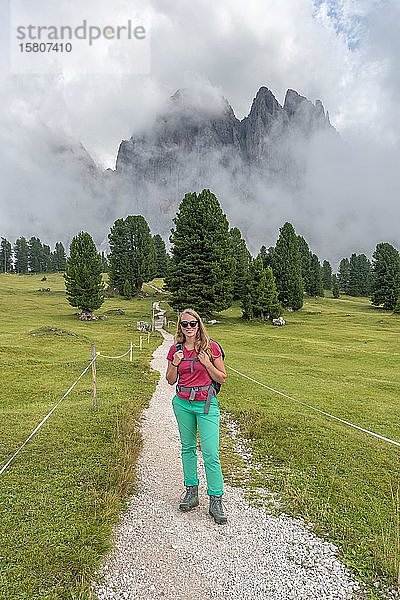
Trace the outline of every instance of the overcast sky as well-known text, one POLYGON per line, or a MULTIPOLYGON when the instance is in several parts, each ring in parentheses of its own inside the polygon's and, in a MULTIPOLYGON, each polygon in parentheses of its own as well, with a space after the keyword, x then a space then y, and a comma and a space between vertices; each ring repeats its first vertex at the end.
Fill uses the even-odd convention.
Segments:
MULTIPOLYGON (((32 182, 33 173, 37 168, 37 153, 45 154, 49 140, 71 139, 81 141, 100 166, 114 167, 119 143, 147 126, 167 97, 180 87, 200 85, 215 89, 227 98, 239 119, 248 114, 252 100, 261 84, 269 87, 281 104, 287 88, 293 88, 313 101, 321 99, 334 125, 346 141, 375 173, 353 207, 356 218, 364 203, 371 208, 369 233, 363 251, 369 252, 372 246, 384 238, 393 243, 399 241, 398 224, 388 217, 376 220, 379 210, 372 204, 382 202, 384 213, 398 206, 400 129, 400 43, 398 33, 400 18, 400 2, 396 0, 254 0, 202 0, 192 3, 185 0, 155 0, 127 5, 145 9, 151 16, 151 69, 148 75, 14 75, 8 73, 9 2, 1 0, 1 89, 0 93, 1 121, 0 175, 9 196, 16 180, 21 188, 21 174, 28 172, 32 182), (373 183, 374 195, 367 193, 373 183)), ((21 235, 25 231, 15 225, 16 214, 10 208, 10 200, 3 193, 1 199, 0 235, 21 235)), ((82 3, 70 2, 76 12, 82 12, 82 3)), ((356 163, 357 177, 363 178, 361 164, 356 163)), ((48 198, 42 201, 46 211, 50 209, 48 198)), ((49 211, 56 218, 57 211, 49 211)))

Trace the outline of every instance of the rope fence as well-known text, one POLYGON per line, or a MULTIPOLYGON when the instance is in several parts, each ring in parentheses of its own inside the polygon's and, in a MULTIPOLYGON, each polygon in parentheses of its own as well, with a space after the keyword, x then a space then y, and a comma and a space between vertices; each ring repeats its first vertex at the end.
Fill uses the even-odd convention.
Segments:
POLYGON ((133 360, 133 348, 136 347, 142 350, 143 342, 143 338, 147 337, 147 343, 150 343, 150 331, 147 336, 139 336, 139 345, 135 345, 131 340, 129 349, 123 354, 116 356, 110 356, 101 354, 101 352, 96 352, 95 344, 91 344, 91 360, 87 366, 59 400, 14 453, 0 469, 0 476, 4 473, 21 451, 36 434, 61 403, 72 391, 83 376, 92 368, 93 392, 93 407, 96 411, 98 407, 97 398, 97 384, 96 361, 99 358, 114 359, 119 359, 123 358, 129 354, 129 359, 131 363, 133 360))
POLYGON ((376 433, 343 419, 329 413, 306 403, 286 394, 264 384, 260 382, 255 379, 244 374, 230 366, 226 365, 227 368, 239 375, 269 390, 275 393, 300 404, 323 415, 340 422, 346 425, 368 434, 381 440, 389 443, 398 447, 400 447, 400 443, 396 441, 376 433))

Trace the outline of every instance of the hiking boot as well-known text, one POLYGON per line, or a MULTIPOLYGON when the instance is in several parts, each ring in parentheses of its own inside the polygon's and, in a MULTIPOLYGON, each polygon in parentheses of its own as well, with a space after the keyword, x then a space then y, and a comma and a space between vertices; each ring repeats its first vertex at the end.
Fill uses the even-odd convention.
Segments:
POLYGON ((222 496, 210 496, 209 513, 214 519, 216 523, 221 524, 225 524, 227 521, 227 517, 224 511, 222 504, 222 496))
POLYGON ((179 505, 179 510, 186 512, 199 505, 198 492, 198 488, 197 484, 192 486, 186 486, 186 495, 181 501, 179 505))

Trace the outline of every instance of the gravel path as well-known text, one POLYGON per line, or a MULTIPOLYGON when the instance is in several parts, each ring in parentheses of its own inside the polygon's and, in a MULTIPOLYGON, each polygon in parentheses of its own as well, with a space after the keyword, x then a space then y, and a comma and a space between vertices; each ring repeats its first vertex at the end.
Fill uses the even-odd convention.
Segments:
POLYGON ((177 507, 183 491, 179 439, 171 402, 173 390, 165 380, 165 357, 172 340, 171 335, 161 330, 165 341, 154 353, 152 367, 162 373, 149 407, 145 412, 142 428, 143 449, 138 461, 139 494, 132 497, 114 533, 115 550, 103 560, 99 575, 99 583, 92 585, 100 600, 146 600, 162 598, 170 600, 229 599, 318 600, 327 599, 338 600, 359 597, 357 585, 336 557, 334 545, 321 540, 307 530, 301 522, 283 515, 278 517, 269 515, 261 508, 250 506, 244 497, 241 489, 225 486, 225 505, 228 515, 228 524, 216 525, 209 515, 203 464, 199 460, 200 492, 200 506, 188 513, 181 513, 177 507))

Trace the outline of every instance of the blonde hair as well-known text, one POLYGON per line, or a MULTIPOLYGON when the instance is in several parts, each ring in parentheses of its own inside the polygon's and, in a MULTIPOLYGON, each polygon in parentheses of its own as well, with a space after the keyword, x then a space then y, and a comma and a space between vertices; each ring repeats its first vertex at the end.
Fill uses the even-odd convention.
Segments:
POLYGON ((196 334, 195 343, 195 349, 197 353, 203 350, 208 354, 211 359, 213 357, 211 348, 210 343, 210 339, 208 335, 204 324, 200 316, 194 309, 189 308, 183 310, 180 312, 177 327, 177 332, 175 336, 175 343, 179 343, 183 344, 186 339, 184 332, 180 324, 181 319, 183 314, 188 314, 194 317, 194 319, 198 321, 198 326, 196 334))

